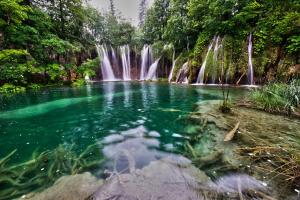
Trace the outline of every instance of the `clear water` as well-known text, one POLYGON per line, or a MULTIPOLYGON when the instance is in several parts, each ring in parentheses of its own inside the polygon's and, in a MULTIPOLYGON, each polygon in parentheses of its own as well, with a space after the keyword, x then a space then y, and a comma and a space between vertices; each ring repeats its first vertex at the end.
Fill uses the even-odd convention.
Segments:
MULTIPOLYGON (((0 158, 4 157, 12 151, 18 149, 12 158, 11 163, 15 163, 27 161, 31 158, 33 152, 37 150, 41 152, 54 149, 61 145, 75 147, 75 151, 79 153, 83 151, 90 145, 103 140, 107 136, 140 127, 146 128, 147 132, 154 131, 158 132, 162 136, 158 138, 159 144, 156 148, 163 152, 171 150, 169 147, 180 148, 186 138, 178 136, 185 136, 185 131, 186 123, 178 119, 186 115, 194 109, 197 102, 205 100, 217 100, 222 98, 221 90, 217 88, 203 88, 195 86, 152 83, 126 82, 109 82, 105 83, 97 83, 80 88, 66 88, 46 89, 41 91, 22 94, 10 97, 1 97, 0 126, 0 158)), ((238 89, 230 94, 241 93, 238 89)))

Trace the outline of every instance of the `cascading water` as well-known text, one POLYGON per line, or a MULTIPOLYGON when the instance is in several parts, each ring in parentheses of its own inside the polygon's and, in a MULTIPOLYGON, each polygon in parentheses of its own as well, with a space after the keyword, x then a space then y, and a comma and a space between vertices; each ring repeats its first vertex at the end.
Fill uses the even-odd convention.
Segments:
POLYGON ((171 82, 173 75, 174 69, 176 64, 177 58, 175 61, 175 49, 173 52, 172 65, 172 66, 168 79, 168 81, 171 82))
POLYGON ((176 83, 183 83, 187 82, 188 66, 188 62, 184 63, 183 65, 177 74, 176 79, 176 83))
POLYGON ((158 59, 150 66, 149 71, 146 77, 146 80, 157 80, 157 73, 156 75, 158 65, 160 58, 158 59))
POLYGON ((215 84, 216 80, 217 73, 218 69, 218 53, 221 46, 221 44, 219 44, 220 37, 218 35, 217 37, 214 48, 213 64, 212 75, 212 84, 215 84))
POLYGON ((103 45, 99 46, 97 44, 96 49, 97 47, 98 56, 100 56, 102 62, 101 63, 101 70, 104 82, 105 81, 115 81, 116 79, 109 59, 107 50, 103 45))
POLYGON ((117 63, 117 57, 115 51, 113 47, 111 47, 112 55, 113 63, 117 63))
POLYGON ((250 85, 254 85, 253 67, 252 60, 252 33, 250 33, 248 40, 248 82, 250 85))
POLYGON ((142 62, 140 76, 140 80, 145 80, 145 79, 147 75, 147 71, 148 71, 147 69, 152 62, 152 51, 151 46, 148 45, 144 45, 143 49, 141 53, 142 58, 142 62))
POLYGON ((205 69, 208 57, 211 50, 214 42, 215 41, 215 37, 214 39, 209 46, 208 49, 204 62, 202 64, 200 71, 198 75, 197 82, 197 84, 203 84, 204 82, 204 77, 205 69))
POLYGON ((131 74, 130 57, 130 49, 128 45, 126 45, 121 47, 120 46, 121 54, 122 63, 123 73, 123 80, 131 80, 131 74))

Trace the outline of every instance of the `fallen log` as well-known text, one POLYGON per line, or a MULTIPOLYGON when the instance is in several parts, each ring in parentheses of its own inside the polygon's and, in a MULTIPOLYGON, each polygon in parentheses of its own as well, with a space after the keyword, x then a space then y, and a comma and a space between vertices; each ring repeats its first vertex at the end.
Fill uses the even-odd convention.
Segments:
POLYGON ((232 130, 225 135, 224 140, 225 142, 230 141, 232 140, 236 133, 239 128, 240 122, 238 122, 232 130))

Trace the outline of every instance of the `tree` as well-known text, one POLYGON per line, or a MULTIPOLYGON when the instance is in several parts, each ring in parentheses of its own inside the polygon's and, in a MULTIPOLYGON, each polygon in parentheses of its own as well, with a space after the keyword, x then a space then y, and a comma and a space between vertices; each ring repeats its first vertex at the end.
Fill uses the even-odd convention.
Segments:
POLYGON ((110 13, 112 16, 116 16, 116 12, 115 7, 114 0, 109 0, 110 4, 110 13))
POLYGON ((169 14, 170 16, 167 22, 166 29, 165 27, 164 37, 168 43, 173 43, 176 48, 180 51, 189 46, 189 35, 187 23, 187 6, 188 0, 172 0, 170 1, 169 14))
POLYGON ((41 0, 43 1, 38 0, 34 0, 34 5, 38 6, 47 12, 47 13, 51 18, 53 22, 54 27, 60 37, 64 39, 69 39, 76 40, 80 41, 82 39, 83 25, 85 18, 84 13, 84 9, 83 5, 82 0, 41 0))
POLYGON ((147 43, 152 43, 156 41, 163 40, 163 36, 169 15, 169 0, 156 0, 153 5, 147 12, 147 13, 144 26, 143 25, 144 41, 147 43))
POLYGON ((145 22, 146 11, 147 7, 147 0, 140 0, 139 9, 139 25, 140 29, 144 24, 145 22))

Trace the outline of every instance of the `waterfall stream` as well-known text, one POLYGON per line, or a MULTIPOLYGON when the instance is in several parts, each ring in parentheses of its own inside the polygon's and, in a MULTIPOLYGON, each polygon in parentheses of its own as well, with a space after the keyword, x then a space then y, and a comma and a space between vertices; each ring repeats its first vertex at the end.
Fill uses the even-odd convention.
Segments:
POLYGON ((142 57, 142 62, 140 76, 140 80, 145 80, 145 79, 147 75, 147 70, 148 72, 147 68, 148 68, 151 63, 152 65, 152 50, 151 46, 147 45, 144 45, 141 55, 142 57))
POLYGON ((250 33, 248 40, 248 82, 250 85, 254 85, 253 67, 252 58, 252 33, 250 33))
POLYGON ((98 54, 101 60, 101 70, 104 82, 105 81, 114 81, 116 80, 111 64, 109 59, 108 52, 105 46, 101 45, 102 46, 96 46, 98 54))
POLYGON ((204 82, 204 75, 207 61, 209 54, 211 51, 213 44, 216 39, 215 37, 214 39, 209 46, 208 49, 204 62, 203 62, 199 73, 198 76, 197 80, 197 84, 203 84, 204 82))
POLYGON ((156 74, 157 70, 158 64, 160 60, 160 58, 158 59, 150 66, 149 71, 146 77, 146 80, 157 80, 157 72, 156 74))
POLYGON ((121 54, 122 63, 123 73, 123 80, 127 80, 125 81, 131 80, 131 72, 130 55, 130 49, 128 45, 126 45, 121 47, 120 46, 121 54))

